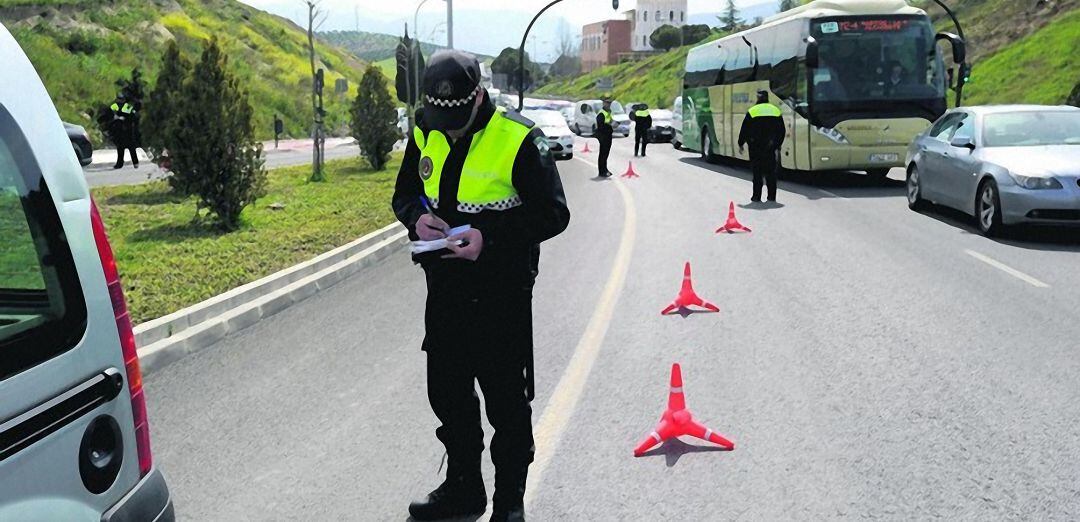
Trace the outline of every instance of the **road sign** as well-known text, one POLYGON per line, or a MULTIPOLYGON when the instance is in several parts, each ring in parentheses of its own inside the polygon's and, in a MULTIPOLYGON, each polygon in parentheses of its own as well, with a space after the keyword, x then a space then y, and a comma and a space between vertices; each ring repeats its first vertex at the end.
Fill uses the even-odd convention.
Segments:
POLYGON ((613 89, 614 82, 611 77, 603 77, 598 79, 595 83, 595 88, 599 90, 609 90, 613 89))

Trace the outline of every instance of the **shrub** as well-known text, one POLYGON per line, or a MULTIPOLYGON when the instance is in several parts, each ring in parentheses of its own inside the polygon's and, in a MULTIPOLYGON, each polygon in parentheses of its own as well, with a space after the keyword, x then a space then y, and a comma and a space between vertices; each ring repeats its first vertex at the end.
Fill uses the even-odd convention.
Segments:
POLYGON ((389 93, 386 79, 375 65, 369 65, 358 87, 357 95, 352 106, 351 115, 351 130, 359 145, 362 155, 375 170, 381 170, 385 167, 394 144, 399 139, 396 127, 397 115, 389 93))
MULTIPOLYGON (((175 140, 177 106, 183 85, 190 72, 191 64, 181 53, 175 41, 170 41, 162 59, 162 67, 153 90, 150 94, 142 120, 142 130, 144 147, 156 163, 169 166, 168 152, 172 147, 175 140)), ((168 181, 173 190, 180 194, 190 194, 190 188, 182 181, 186 178, 176 176, 169 176, 168 181)))
POLYGON ((199 61, 181 88, 178 103, 174 105, 176 126, 172 136, 174 143, 170 153, 173 175, 182 178, 179 182, 198 197, 196 218, 200 218, 204 210, 214 217, 217 225, 227 231, 239 228, 241 211, 264 194, 266 182, 261 143, 255 140, 252 119, 253 110, 246 93, 239 87, 237 79, 227 71, 227 61, 215 37, 206 45, 199 61))
POLYGON ((682 35, 681 30, 671 25, 662 25, 653 32, 649 37, 650 45, 656 49, 667 51, 675 47, 679 46, 682 35))

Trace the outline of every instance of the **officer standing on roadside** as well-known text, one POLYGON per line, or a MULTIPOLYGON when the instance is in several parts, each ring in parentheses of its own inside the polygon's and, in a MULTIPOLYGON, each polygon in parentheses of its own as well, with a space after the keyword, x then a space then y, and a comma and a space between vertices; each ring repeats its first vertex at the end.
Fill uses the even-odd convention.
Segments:
POLYGON ((634 154, 636 158, 639 154, 639 146, 640 148, 640 156, 646 157, 646 147, 649 141, 648 134, 653 122, 651 115, 646 104, 639 104, 632 116, 635 126, 635 137, 634 154))
POLYGON ((611 99, 608 97, 604 97, 601 110, 597 112, 595 131, 594 133, 599 142, 600 148, 598 161, 599 173, 599 177, 610 177, 612 174, 608 168, 607 164, 612 145, 613 127, 612 128, 613 117, 611 113, 611 99))
POLYGON ((760 203, 763 180, 768 184, 768 201, 776 202, 776 180, 779 158, 779 150, 785 138, 786 133, 780 109, 769 102, 769 94, 767 90, 758 90, 757 95, 757 104, 751 107, 744 118, 738 140, 741 154, 744 150, 745 145, 749 144, 751 161, 753 172, 753 192, 751 201, 760 203))
POLYGON ((138 139, 138 135, 136 107, 128 101, 125 95, 120 93, 110 107, 112 118, 109 128, 110 136, 117 148, 117 159, 113 167, 118 170, 124 166, 125 151, 129 151, 133 167, 137 169, 139 165, 136 149, 138 139))
POLYGON ((277 149, 279 144, 279 140, 281 135, 284 131, 284 125, 283 121, 282 121, 275 112, 273 126, 274 124, 274 131, 275 149, 277 149))
POLYGON ((435 520, 483 514, 488 502, 480 469, 484 444, 476 382, 484 395, 488 419, 494 429, 490 452, 496 470, 493 521, 524 520, 523 500, 528 467, 534 454, 530 403, 533 393, 531 300, 540 255, 539 244, 566 229, 570 217, 559 175, 542 132, 520 114, 497 109, 481 84, 480 66, 473 55, 448 49, 432 55, 423 78, 424 107, 416 112, 416 124, 405 153, 393 198, 393 209, 413 240, 442 240, 451 228, 470 224, 471 230, 449 238, 447 250, 413 256, 425 272, 428 291, 423 348, 427 355, 427 391, 430 404, 441 425, 435 433, 446 448, 447 479, 423 500, 411 504, 408 511, 415 520, 435 520))

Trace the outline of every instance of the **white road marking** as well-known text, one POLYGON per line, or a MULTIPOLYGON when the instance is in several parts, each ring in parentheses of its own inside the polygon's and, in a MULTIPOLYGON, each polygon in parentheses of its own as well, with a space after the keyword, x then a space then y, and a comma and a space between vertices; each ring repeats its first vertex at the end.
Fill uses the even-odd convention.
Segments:
POLYGON ((964 250, 965 253, 989 265, 1038 288, 1049 288, 1049 285, 1031 276, 1013 268, 980 253, 970 250, 964 250))
POLYGON ((818 188, 817 190, 827 196, 844 200, 848 199, 847 198, 826 190, 824 189, 818 188))
MULTIPOLYGON (((624 208, 624 222, 619 244, 609 276, 585 331, 534 430, 536 453, 528 478, 525 500, 527 506, 531 503, 564 433, 584 392, 587 381, 601 348, 615 309, 618 298, 624 286, 636 238, 637 217, 632 193, 626 188, 624 183, 616 181, 614 185, 622 197, 624 208)), ((579 158, 584 164, 593 163, 579 158)))

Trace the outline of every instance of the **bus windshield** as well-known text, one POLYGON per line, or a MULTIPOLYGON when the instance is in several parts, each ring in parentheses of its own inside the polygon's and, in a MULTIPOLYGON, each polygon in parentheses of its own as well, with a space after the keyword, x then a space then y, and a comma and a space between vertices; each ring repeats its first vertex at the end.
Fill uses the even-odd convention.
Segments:
POLYGON ((937 52, 932 25, 925 17, 858 16, 819 19, 812 21, 811 34, 819 43, 819 66, 811 71, 812 102, 860 102, 888 100, 927 100, 944 97, 945 92, 943 64, 937 52))

